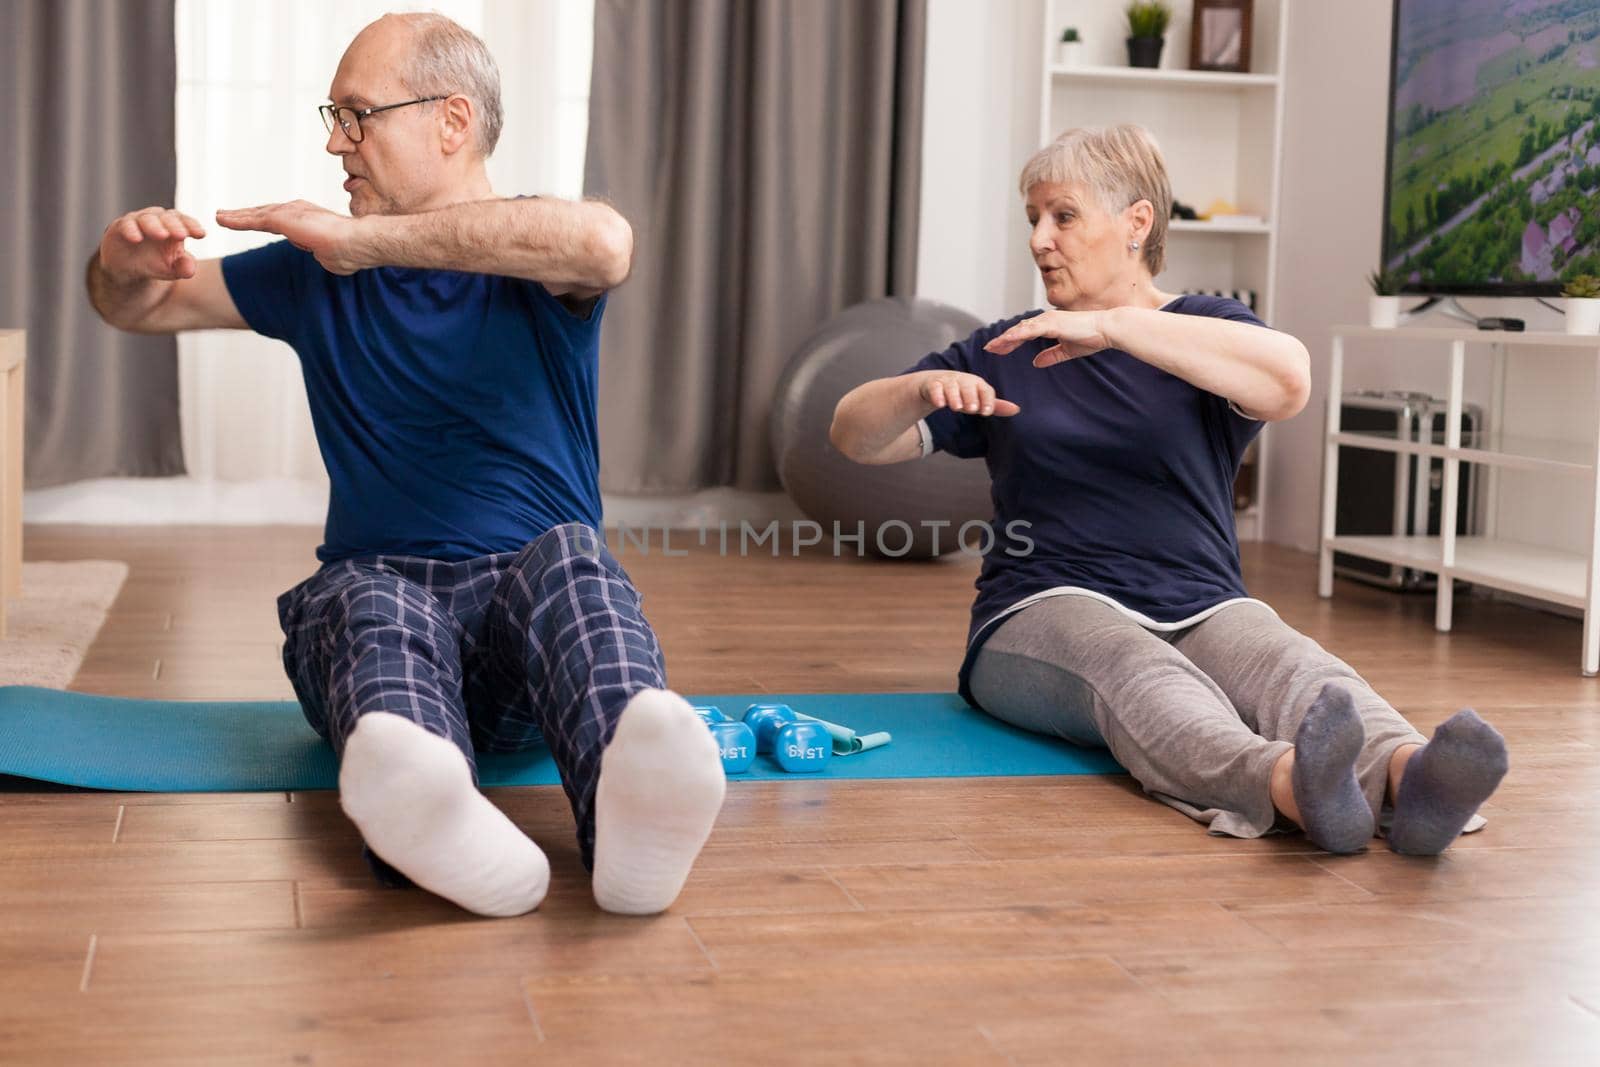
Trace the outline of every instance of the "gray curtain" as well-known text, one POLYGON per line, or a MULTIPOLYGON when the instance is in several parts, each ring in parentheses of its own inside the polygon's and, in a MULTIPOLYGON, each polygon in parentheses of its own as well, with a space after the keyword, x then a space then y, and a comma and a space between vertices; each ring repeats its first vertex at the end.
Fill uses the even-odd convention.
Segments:
POLYGON ((83 282, 84 267, 109 221, 126 210, 174 201, 176 172, 174 129, 175 75, 174 0, 0 0, 0 310, 0 325, 28 330, 26 482, 38 487, 104 475, 175 475, 184 471, 179 434, 176 342, 173 337, 136 337, 107 328, 89 308, 83 282))
POLYGON ((586 181, 587 192, 610 199, 635 226, 636 259, 633 278, 612 297, 601 344, 602 485, 616 492, 682 492, 713 486, 776 488, 767 422, 776 383, 796 347, 835 312, 866 299, 913 294, 920 157, 925 0, 597 0, 586 181))

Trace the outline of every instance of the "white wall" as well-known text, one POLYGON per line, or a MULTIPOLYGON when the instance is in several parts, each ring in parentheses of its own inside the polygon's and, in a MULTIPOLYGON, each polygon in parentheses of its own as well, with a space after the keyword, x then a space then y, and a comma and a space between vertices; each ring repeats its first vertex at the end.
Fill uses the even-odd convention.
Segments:
POLYGON ((1043 0, 996 0, 990 4, 961 0, 928 0, 928 14, 917 296, 955 305, 989 322, 1032 307, 1034 271, 1027 250, 1027 229, 1015 181, 1024 163, 1038 147, 1039 89, 1043 57, 1043 0))
MULTIPOLYGON (((1268 531, 1274 540, 1307 549, 1317 547, 1322 434, 1331 325, 1363 321, 1366 316, 1365 272, 1378 262, 1385 144, 1390 0, 1349 0, 1340 4, 1296 4, 1291 11, 1285 71, 1285 136, 1276 317, 1278 327, 1301 338, 1312 353, 1313 395, 1301 416, 1271 428, 1268 531)), ((1398 389, 1405 377, 1387 378, 1380 363, 1351 346, 1345 377, 1348 385, 1398 389)))

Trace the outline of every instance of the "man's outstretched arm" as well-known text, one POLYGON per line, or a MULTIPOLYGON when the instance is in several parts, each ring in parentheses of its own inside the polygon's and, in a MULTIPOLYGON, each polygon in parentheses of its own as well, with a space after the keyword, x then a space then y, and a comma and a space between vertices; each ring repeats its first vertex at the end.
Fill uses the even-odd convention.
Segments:
POLYGON ((599 295, 625 281, 632 263, 632 228, 614 208, 600 201, 577 202, 540 197, 475 201, 417 214, 344 216, 303 201, 217 212, 218 223, 229 228, 277 233, 314 254, 324 268, 342 275, 378 265, 463 271, 511 276, 539 282, 555 295, 582 299, 599 295))
POLYGON ((86 285, 91 305, 108 324, 131 332, 162 333, 214 328, 248 328, 229 294, 218 259, 196 261, 184 246, 187 239, 204 237, 204 229, 196 220, 173 209, 152 207, 127 213, 109 224, 86 270, 86 285))

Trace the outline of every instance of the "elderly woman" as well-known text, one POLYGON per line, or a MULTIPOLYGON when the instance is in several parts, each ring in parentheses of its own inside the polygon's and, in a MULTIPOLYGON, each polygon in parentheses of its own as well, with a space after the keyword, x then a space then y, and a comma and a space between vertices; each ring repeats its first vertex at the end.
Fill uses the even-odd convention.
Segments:
POLYGON ((1304 408, 1309 392, 1308 352, 1297 339, 1269 329, 1236 300, 1168 294, 1157 288, 1172 197, 1160 151, 1143 128, 1069 130, 1029 161, 1020 177, 1033 254, 1052 309, 998 321, 893 378, 869 381, 840 400, 830 436, 838 449, 860 463, 883 464, 918 459, 936 450, 986 460, 991 475, 996 544, 983 564, 959 688, 968 702, 1015 726, 1110 750, 1150 794, 1225 835, 1256 838, 1289 819, 1322 849, 1345 854, 1363 849, 1386 814, 1388 846, 1406 854, 1438 854, 1465 829, 1506 772, 1507 754, 1502 737, 1471 710, 1461 710, 1426 740, 1350 668, 1245 593, 1232 511, 1232 487, 1242 455, 1265 421, 1289 418, 1304 408))

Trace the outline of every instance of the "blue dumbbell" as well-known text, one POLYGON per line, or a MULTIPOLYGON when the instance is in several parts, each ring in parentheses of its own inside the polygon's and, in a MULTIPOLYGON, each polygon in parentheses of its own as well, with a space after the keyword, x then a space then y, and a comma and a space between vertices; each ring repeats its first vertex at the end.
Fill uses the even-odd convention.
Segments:
POLYGON ((776 732, 773 753, 780 767, 785 771, 793 773, 814 773, 824 770, 832 753, 832 737, 820 723, 805 721, 796 721, 783 724, 776 732))
POLYGON ((751 729, 744 722, 724 721, 710 724, 710 730, 717 743, 725 774, 735 774, 747 771, 753 763, 756 753, 756 742, 751 729))
POLYGON ((709 725, 729 721, 726 715, 717 706, 693 706, 693 710, 709 725))
POLYGON ((760 703, 751 705, 744 714, 743 721, 754 733, 757 751, 761 753, 769 753, 773 751, 773 741, 778 728, 784 724, 796 721, 797 717, 792 709, 788 705, 760 703))

